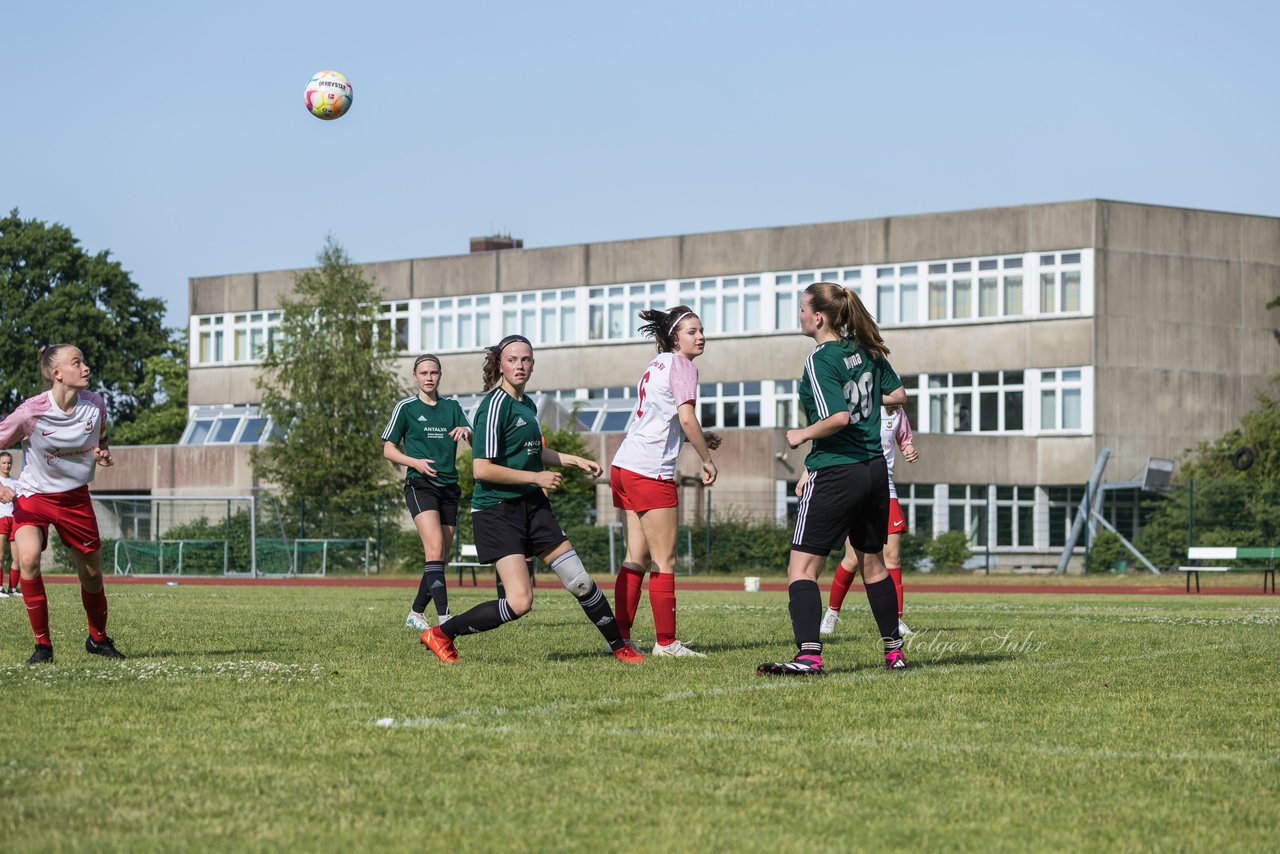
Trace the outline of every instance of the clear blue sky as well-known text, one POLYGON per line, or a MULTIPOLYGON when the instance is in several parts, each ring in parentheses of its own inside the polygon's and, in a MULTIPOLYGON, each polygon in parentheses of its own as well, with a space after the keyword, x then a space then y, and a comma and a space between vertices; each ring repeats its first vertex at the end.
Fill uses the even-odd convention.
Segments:
POLYGON ((537 246, 1097 197, 1280 216, 1280 86, 1275 63, 1280 4, 1265 2, 876 3, 866 2, 364 2, 3 2, 0 48, 4 70, 0 209, 69 226, 89 251, 111 250, 146 294, 166 299, 170 325, 186 321, 187 277, 308 266, 330 232, 360 262, 465 253, 469 237, 503 229, 537 246), (305 112, 301 93, 310 74, 328 67, 345 73, 355 88, 354 107, 344 119, 324 123, 305 112))

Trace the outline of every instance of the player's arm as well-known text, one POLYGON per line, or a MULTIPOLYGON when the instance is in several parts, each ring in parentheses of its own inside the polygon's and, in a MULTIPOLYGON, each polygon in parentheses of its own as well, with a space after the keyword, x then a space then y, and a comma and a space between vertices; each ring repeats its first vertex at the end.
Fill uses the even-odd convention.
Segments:
POLYGON ((98 445, 94 452, 95 460, 99 466, 108 467, 114 465, 108 438, 108 414, 104 402, 101 397, 95 395, 94 403, 99 412, 99 438, 98 445))
POLYGON ((561 453, 545 446, 542 450, 542 463, 546 466, 575 467, 590 474, 594 477, 599 477, 602 473, 602 467, 598 462, 583 457, 561 453))
POLYGON ((846 410, 842 410, 820 420, 815 423, 803 428, 789 429, 786 434, 787 441, 790 448, 794 449, 807 442, 831 436, 836 434, 850 423, 850 413, 846 410))
POLYGON ((902 451, 904 459, 910 463, 918 461, 918 454, 913 443, 913 433, 907 413, 904 408, 899 411, 898 424, 895 433, 895 440, 902 451))
POLYGON ((384 458, 396 464, 415 470, 428 477, 434 477, 438 473, 430 464, 435 460, 415 459, 402 452, 399 446, 390 440, 384 441, 383 454, 384 458))
POLYGON ((697 453, 702 462, 702 484, 709 486, 714 483, 718 475, 718 470, 711 458, 711 443, 702 430, 692 402, 684 402, 677 408, 677 416, 682 430, 687 440, 697 453))
MULTIPOLYGON (((558 472, 550 471, 532 472, 506 467, 482 457, 473 458, 472 468, 475 480, 497 485, 533 485, 553 491, 559 488, 563 476, 558 472)), ((546 456, 544 451, 544 462, 546 456)))

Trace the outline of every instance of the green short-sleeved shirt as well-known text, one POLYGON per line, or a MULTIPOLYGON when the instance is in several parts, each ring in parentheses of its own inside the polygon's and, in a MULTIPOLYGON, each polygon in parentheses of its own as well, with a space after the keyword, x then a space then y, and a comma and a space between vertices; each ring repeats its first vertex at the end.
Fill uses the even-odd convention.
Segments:
POLYGON ((799 387, 799 399, 810 424, 816 423, 840 411, 849 411, 850 423, 835 435, 815 440, 805 460, 806 467, 811 470, 866 461, 882 455, 880 428, 882 395, 901 387, 902 382, 886 359, 873 357, 853 340, 843 339, 819 344, 807 358, 799 387))
POLYGON ((437 471, 437 478, 430 478, 409 467, 406 476, 407 480, 416 478, 441 485, 449 485, 458 483, 456 463, 457 444, 449 433, 458 426, 471 428, 460 405, 453 398, 439 398, 434 406, 425 403, 416 395, 397 402, 382 436, 383 440, 402 446, 404 453, 411 458, 432 460, 431 466, 437 471))
MULTIPOLYGON (((499 387, 487 394, 476 410, 473 452, 475 459, 486 459, 500 466, 530 472, 544 471, 542 460, 543 438, 535 406, 530 398, 514 399, 499 387)), ((477 480, 472 499, 472 511, 494 506, 501 502, 518 498, 538 489, 534 484, 493 484, 477 480)))

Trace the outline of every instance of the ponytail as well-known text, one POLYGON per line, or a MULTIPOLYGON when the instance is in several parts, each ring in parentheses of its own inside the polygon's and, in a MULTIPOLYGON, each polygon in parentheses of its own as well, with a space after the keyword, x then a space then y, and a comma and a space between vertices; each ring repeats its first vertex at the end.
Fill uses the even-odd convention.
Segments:
POLYGON ((890 351, 883 339, 876 323, 855 291, 845 288, 838 284, 829 282, 818 282, 808 286, 804 292, 810 297, 810 307, 814 311, 822 314, 833 331, 843 338, 852 339, 869 352, 873 358, 881 358, 888 355, 890 351))

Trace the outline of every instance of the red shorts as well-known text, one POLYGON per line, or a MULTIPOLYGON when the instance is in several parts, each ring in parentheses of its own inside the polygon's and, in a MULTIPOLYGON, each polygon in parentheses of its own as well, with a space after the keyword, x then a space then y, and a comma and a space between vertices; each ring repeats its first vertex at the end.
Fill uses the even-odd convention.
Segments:
POLYGON ((675 482, 647 477, 612 465, 610 474, 613 502, 615 507, 639 513, 654 509, 676 507, 678 503, 677 490, 675 482))
POLYGON ((13 517, 11 516, 6 516, 0 517, 0 537, 6 540, 10 539, 10 535, 13 529, 13 517))
POLYGON ((99 532, 87 485, 68 492, 48 494, 39 494, 17 497, 14 502, 13 530, 9 535, 10 541, 15 537, 17 530, 25 526, 38 526, 42 535, 42 552, 48 545, 48 524, 56 525, 60 537, 68 548, 87 554, 100 549, 99 532))
POLYGON ((899 502, 897 498, 890 498, 888 534, 900 534, 906 532, 906 521, 899 502))

